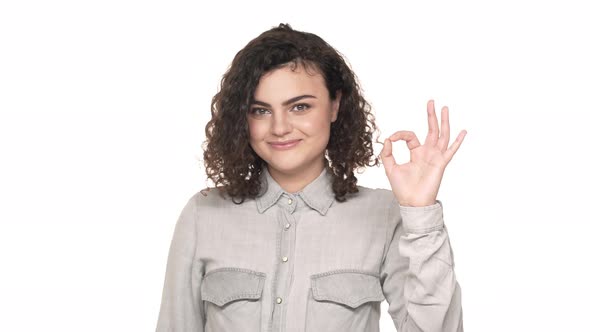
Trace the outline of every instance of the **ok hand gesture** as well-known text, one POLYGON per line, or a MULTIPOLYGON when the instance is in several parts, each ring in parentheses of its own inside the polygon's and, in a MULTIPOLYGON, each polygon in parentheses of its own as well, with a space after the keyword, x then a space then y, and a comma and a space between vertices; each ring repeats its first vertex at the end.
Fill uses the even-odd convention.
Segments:
POLYGON ((442 119, 440 132, 434 106, 434 101, 430 100, 427 104, 428 124, 429 131, 424 144, 422 146, 413 131, 398 131, 385 140, 380 157, 382 161, 393 192, 400 205, 416 207, 436 204, 437 195, 445 168, 459 148, 468 131, 462 130, 450 147, 448 147, 450 135, 448 107, 444 106, 441 112, 442 119), (392 153, 392 141, 405 140, 410 152, 410 162, 403 164, 397 164, 392 153))

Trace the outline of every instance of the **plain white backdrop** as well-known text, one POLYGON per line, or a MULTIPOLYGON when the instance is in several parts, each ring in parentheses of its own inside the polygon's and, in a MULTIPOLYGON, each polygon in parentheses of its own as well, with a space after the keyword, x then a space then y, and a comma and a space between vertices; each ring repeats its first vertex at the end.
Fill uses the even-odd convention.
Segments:
MULTIPOLYGON (((316 33, 342 53, 356 73, 375 114, 383 138, 398 130, 414 130, 423 144, 427 130, 426 101, 434 99, 439 121, 441 106, 449 106, 452 141, 462 128, 468 131, 462 146, 446 169, 439 194, 455 255, 456 272, 463 291, 464 328, 468 331, 580 331, 588 328, 590 228, 588 214, 588 119, 590 90, 589 11, 582 1, 436 1, 428 2, 262 1, 258 2, 198 1, 1 1, 0 5, 0 331, 154 331, 158 313, 168 251, 175 222, 188 198, 206 185, 201 150, 211 99, 236 52, 260 33, 283 22, 296 29, 316 33)), ((388 188, 383 168, 370 168, 358 176, 361 186, 388 188)), ((406 143, 396 142, 393 150, 399 163, 408 161, 406 143)), ((381 324, 383 331, 395 331, 383 301, 381 324)))

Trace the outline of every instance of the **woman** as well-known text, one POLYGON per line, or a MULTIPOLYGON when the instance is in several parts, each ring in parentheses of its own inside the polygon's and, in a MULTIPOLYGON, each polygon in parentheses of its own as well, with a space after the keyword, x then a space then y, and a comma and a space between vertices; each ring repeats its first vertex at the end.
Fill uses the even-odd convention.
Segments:
POLYGON ((219 93, 214 96, 211 108, 212 118, 206 127, 207 138, 204 156, 208 178, 215 184, 215 188, 197 193, 189 199, 177 222, 169 254, 157 331, 379 331, 380 301, 389 302, 389 312, 398 331, 462 331, 462 315, 460 289, 453 270, 453 255, 444 224, 441 203, 436 197, 445 168, 459 147, 466 133, 462 132, 448 149, 449 131, 448 109, 443 107, 440 133, 432 100, 427 103, 429 133, 423 146, 412 131, 399 131, 387 139, 380 155, 392 190, 358 187, 354 171, 361 167, 377 165, 380 161, 373 157, 372 136, 376 128, 369 105, 362 96, 354 75, 338 52, 316 35, 294 30, 286 23, 261 34, 239 51, 222 79, 219 93), (392 142, 405 140, 411 152, 411 162, 398 165, 392 154, 392 142))

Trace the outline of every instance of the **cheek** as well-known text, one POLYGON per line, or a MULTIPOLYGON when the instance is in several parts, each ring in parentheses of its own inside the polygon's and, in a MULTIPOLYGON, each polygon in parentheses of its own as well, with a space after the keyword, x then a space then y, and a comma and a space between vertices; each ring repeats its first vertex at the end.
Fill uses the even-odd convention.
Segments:
POLYGON ((309 136, 325 137, 329 137, 330 133, 330 128, 331 122, 326 118, 315 117, 315 118, 306 119, 306 120, 299 123, 299 127, 302 132, 309 136))
POLYGON ((264 138, 264 128, 263 124, 258 121, 248 121, 248 123, 249 137, 250 141, 256 141, 260 140, 264 138))

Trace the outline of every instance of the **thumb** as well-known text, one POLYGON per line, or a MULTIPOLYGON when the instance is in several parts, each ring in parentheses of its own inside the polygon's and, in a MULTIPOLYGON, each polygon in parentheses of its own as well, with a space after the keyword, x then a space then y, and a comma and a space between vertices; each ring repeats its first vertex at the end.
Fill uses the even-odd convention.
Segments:
POLYGON ((380 154, 381 159, 386 169, 389 169, 396 165, 396 162, 392 152, 392 143, 389 138, 387 138, 384 143, 383 149, 382 150, 380 154))

